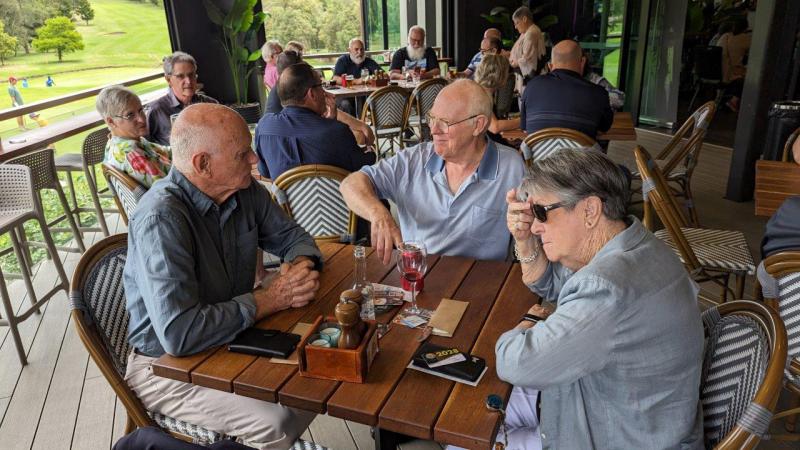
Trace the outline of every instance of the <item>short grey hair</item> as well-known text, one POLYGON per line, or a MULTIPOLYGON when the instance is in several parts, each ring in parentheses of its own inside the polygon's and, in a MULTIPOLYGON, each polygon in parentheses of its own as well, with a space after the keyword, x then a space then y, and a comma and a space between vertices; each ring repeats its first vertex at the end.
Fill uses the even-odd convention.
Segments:
POLYGON ((131 99, 138 99, 138 95, 128 88, 121 85, 112 85, 102 89, 96 99, 96 109, 103 119, 122 114, 131 99))
POLYGON ((358 37, 354 37, 356 38, 352 38, 348 43, 348 50, 353 44, 353 43, 357 41, 362 44, 362 48, 364 45, 364 43, 362 39, 358 37))
POLYGON ((163 61, 163 68, 165 76, 169 76, 172 75, 174 66, 179 63, 188 63, 192 65, 196 71, 197 69, 197 64, 195 58, 189 54, 181 51, 176 51, 170 55, 165 57, 163 61))
POLYGON ((424 38, 426 35, 426 33, 424 28, 418 25, 414 25, 408 29, 408 36, 410 36, 414 31, 418 31, 422 32, 424 38))
MULTIPOLYGON (((207 147, 210 139, 209 133, 206 126, 202 123, 193 123, 186 120, 181 120, 180 114, 173 124, 170 135, 170 144, 173 157, 172 162, 179 170, 185 171, 190 171, 192 156, 199 150, 207 147)), ((184 111, 192 106, 191 104, 184 111)))
POLYGON ((520 201, 530 195, 553 194, 564 203, 566 208, 571 209, 580 201, 594 195, 603 201, 603 213, 609 220, 620 221, 626 217, 629 194, 629 181, 622 169, 607 156, 594 148, 582 147, 580 148, 563 148, 542 159, 534 161, 529 171, 524 178, 519 190, 520 201))
POLYGON ((533 15, 530 9, 526 6, 522 6, 516 9, 512 15, 512 19, 520 19, 524 17, 528 19, 531 22, 533 22, 533 15))
POLYGON ((269 40, 261 47, 262 59, 267 62, 275 55, 282 52, 282 47, 278 40, 269 40))

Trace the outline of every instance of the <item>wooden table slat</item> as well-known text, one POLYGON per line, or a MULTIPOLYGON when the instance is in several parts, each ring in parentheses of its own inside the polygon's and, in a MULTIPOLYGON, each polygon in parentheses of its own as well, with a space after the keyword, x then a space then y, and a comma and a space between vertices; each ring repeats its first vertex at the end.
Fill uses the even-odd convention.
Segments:
POLYGON ((755 196, 755 215, 770 217, 780 206, 787 197, 800 194, 800 165, 789 162, 761 160, 756 162, 755 196))
MULTIPOLYGON (((338 387, 340 382, 336 381, 316 379, 301 376, 298 372, 280 389, 279 398, 281 404, 322 413, 326 411, 326 402, 338 387)), ((320 314, 327 314, 332 315, 341 291, 350 287, 349 282, 343 282, 340 286, 315 308, 308 311, 304 317, 304 321, 311 323, 320 314)), ((376 252, 369 255, 367 259, 367 278, 371 280, 383 280, 388 275, 396 272, 394 264, 383 265, 376 252)), ((435 265, 438 260, 438 256, 430 256, 428 264, 435 265)))
POLYGON ((500 423, 498 415, 485 409, 484 404, 486 397, 490 394, 500 395, 507 405, 512 386, 498 379, 496 370, 495 345, 500 335, 516 326, 521 316, 534 304, 539 302, 539 298, 524 285, 521 279, 521 270, 519 265, 515 265, 509 275, 479 336, 471 353, 485 359, 489 368, 477 388, 461 384, 456 384, 435 426, 434 439, 438 441, 467 448, 490 448, 500 423))
MULTIPOLYGON (((598 133, 597 139, 608 141, 636 141, 637 137, 636 132, 630 112, 615 112, 613 122, 611 128, 605 133, 598 133)), ((503 137, 510 141, 519 140, 523 140, 527 135, 526 131, 519 129, 502 132, 503 137)))
MULTIPOLYGON (((379 414, 379 428, 408 435, 423 439, 431 439, 433 435, 433 427, 452 389, 454 382, 409 369, 405 373, 379 414)), ((453 299, 471 302, 452 338, 432 336, 429 341, 438 345, 455 347, 461 349, 471 349, 493 305, 497 295, 504 283, 511 265, 501 261, 477 261, 456 293, 453 299)))
MULTIPOLYGON (((329 415, 373 426, 377 424, 378 413, 405 370, 405 367, 416 349, 410 342, 414 342, 421 331, 394 324, 388 335, 379 342, 379 353, 370 370, 366 384, 350 383, 342 383, 327 403, 327 410, 329 415)), ((419 303, 425 307, 434 308, 442 298, 449 298, 454 294, 474 263, 471 259, 455 257, 442 257, 439 261, 429 272, 425 280, 425 288, 418 298, 419 303)), ((388 322, 394 315, 384 314, 379 319, 383 322, 388 322)), ((394 282, 399 284, 399 275, 394 282)))

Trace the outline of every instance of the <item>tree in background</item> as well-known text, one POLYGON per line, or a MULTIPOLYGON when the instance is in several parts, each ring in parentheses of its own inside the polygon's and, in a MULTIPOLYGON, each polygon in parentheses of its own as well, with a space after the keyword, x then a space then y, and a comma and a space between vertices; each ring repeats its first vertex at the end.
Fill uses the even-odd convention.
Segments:
POLYGON ((44 52, 54 49, 57 53, 59 62, 61 62, 63 53, 68 53, 83 49, 84 47, 82 36, 76 30, 75 26, 68 17, 55 17, 46 20, 45 25, 37 29, 36 32, 38 37, 32 41, 32 44, 37 51, 44 52))
POLYGON ((16 53, 17 43, 17 38, 6 33, 4 30, 5 27, 2 21, 0 21, 0 65, 4 65, 6 59, 12 56, 16 53))
POLYGON ((269 14, 265 24, 267 39, 276 39, 285 44, 288 40, 298 40, 306 46, 306 52, 317 51, 346 51, 348 43, 351 38, 360 36, 360 13, 358 0, 262 0, 263 10, 269 14))
POLYGON ((57 16, 63 16, 68 18, 72 18, 73 12, 75 9, 75 5, 73 0, 58 0, 55 4, 55 11, 57 16))
POLYGON ((18 38, 18 45, 22 47, 26 54, 30 53, 31 43, 35 35, 36 28, 40 27, 44 24, 45 20, 56 15, 55 2, 48 0, 0 0, 0 19, 4 22, 6 29, 6 33, 18 38))
POLYGON ((81 19, 85 21, 88 27, 90 20, 94 19, 95 13, 88 0, 78 0, 75 6, 75 12, 81 19))

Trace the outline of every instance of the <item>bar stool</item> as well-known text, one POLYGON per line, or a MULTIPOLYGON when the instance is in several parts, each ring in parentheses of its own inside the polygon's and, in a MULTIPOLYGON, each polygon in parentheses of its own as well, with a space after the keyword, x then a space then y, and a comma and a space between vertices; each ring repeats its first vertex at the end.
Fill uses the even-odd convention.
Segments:
MULTIPOLYGON (((41 190, 46 189, 55 190, 64 211, 64 214, 47 223, 47 227, 43 231, 43 235, 52 232, 72 232, 77 247, 56 246, 57 250, 80 253, 85 252, 85 246, 57 176, 54 160, 54 151, 51 147, 27 153, 8 160, 6 164, 21 164, 27 166, 31 169, 31 176, 34 192, 33 201, 45 220, 41 197, 41 190), (69 228, 53 227, 65 220, 68 222, 69 228)), ((25 240, 25 233, 21 232, 20 237, 21 242, 26 248, 25 254, 28 259, 29 267, 32 266, 29 250, 29 246, 46 247, 46 243, 25 240)))
POLYGON ((35 313, 40 313, 40 307, 59 291, 63 290, 68 294, 69 282, 48 229, 40 202, 36 201, 38 194, 34 194, 31 169, 24 165, 2 164, 0 168, 0 235, 9 234, 14 253, 23 269, 21 274, 32 306, 21 314, 16 315, 13 310, 4 275, 0 268, 0 301, 2 301, 2 314, 0 314, 0 326, 9 326, 18 354, 22 366, 28 364, 17 325, 35 313), (38 301, 30 277, 32 270, 29 259, 24 252, 18 234, 26 221, 35 219, 42 230, 45 242, 45 247, 56 268, 60 281, 38 301))
MULTIPOLYGON (((78 229, 83 232, 90 231, 102 231, 105 236, 109 235, 108 227, 104 215, 104 211, 100 203, 100 197, 109 198, 113 197, 107 187, 98 191, 96 166, 103 162, 109 132, 106 127, 88 134, 83 142, 81 154, 71 153, 60 155, 55 158, 56 171, 65 172, 72 202, 72 206, 70 210, 76 219, 78 229), (93 208, 81 207, 78 203, 72 173, 83 170, 92 198, 93 208), (80 215, 83 212, 94 212, 100 227, 82 226, 80 215)), ((120 212, 116 209, 109 209, 109 212, 120 212)))

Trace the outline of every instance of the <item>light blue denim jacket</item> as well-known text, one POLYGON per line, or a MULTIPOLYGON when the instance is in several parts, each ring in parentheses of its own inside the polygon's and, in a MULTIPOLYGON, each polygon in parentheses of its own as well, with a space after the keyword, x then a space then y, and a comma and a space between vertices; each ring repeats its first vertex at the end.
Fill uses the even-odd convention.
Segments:
POLYGON ((508 383, 541 390, 540 430, 544 449, 698 449, 703 447, 699 394, 703 347, 703 331, 696 297, 698 289, 674 253, 644 228, 638 220, 631 217, 627 228, 607 243, 587 265, 574 273, 557 263, 551 263, 542 277, 529 288, 544 298, 557 300, 557 309, 550 317, 527 330, 512 330, 502 334, 496 346, 498 376, 508 383))

